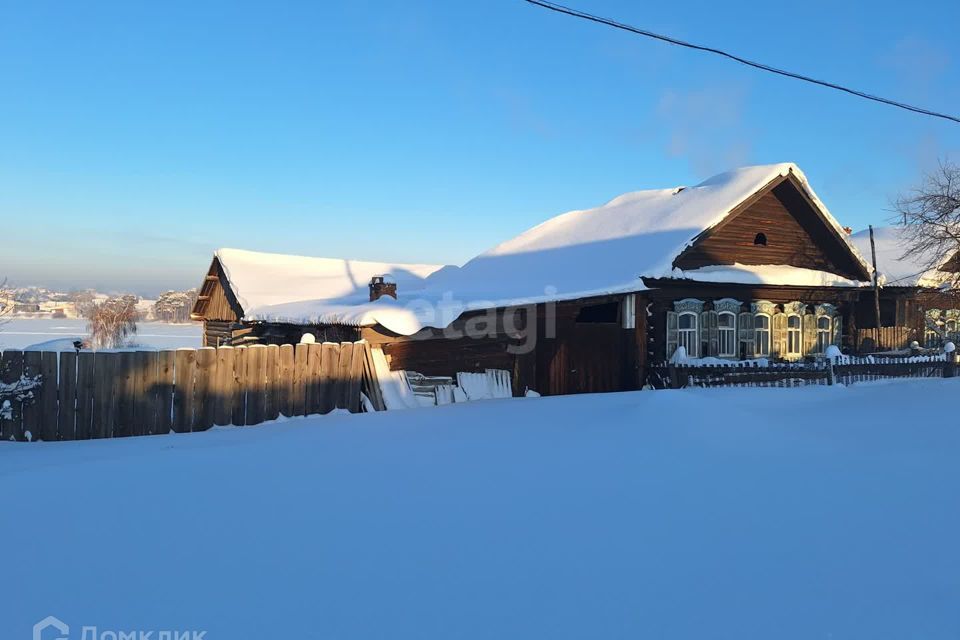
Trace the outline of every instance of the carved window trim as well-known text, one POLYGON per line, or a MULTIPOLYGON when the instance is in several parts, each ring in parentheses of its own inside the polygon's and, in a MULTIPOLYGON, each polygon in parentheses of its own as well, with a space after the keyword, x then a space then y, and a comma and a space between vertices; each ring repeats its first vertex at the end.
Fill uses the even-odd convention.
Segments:
POLYGON ((815 315, 819 317, 820 316, 827 316, 832 318, 838 314, 837 308, 835 305, 828 303, 823 303, 815 305, 815 315))
POLYGON ((801 316, 805 315, 807 305, 805 303, 798 301, 792 301, 794 302, 783 303, 784 311, 788 316, 793 315, 801 316))
POLYGON ((673 302, 674 310, 678 313, 696 313, 698 314, 702 312, 705 304, 704 301, 693 298, 687 298, 673 302))
POLYGON ((751 303, 751 310, 754 315, 764 314, 771 317, 777 313, 776 304, 766 300, 759 300, 751 303))
POLYGON ((732 298, 722 298, 713 302, 714 310, 718 312, 729 312, 735 314, 739 314, 742 306, 742 302, 732 298))

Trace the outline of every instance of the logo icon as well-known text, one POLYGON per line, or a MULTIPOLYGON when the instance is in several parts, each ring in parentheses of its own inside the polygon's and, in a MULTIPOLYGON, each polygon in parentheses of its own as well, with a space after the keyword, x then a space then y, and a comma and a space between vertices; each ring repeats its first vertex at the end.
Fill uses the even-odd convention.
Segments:
MULTIPOLYGON (((68 640, 69 626, 59 619, 54 616, 49 616, 34 625, 33 630, 33 640, 45 640, 43 636, 45 630, 54 627, 59 635, 52 638, 54 640, 68 640)), ((49 636, 46 640, 51 640, 49 636)))

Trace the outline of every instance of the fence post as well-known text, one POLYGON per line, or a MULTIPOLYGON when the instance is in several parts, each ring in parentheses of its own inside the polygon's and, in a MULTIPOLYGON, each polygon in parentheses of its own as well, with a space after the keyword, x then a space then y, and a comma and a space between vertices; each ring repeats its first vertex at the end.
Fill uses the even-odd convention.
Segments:
POLYGON ((955 345, 951 342, 947 342, 944 347, 945 363, 943 371, 943 378, 951 378, 956 376, 956 367, 957 355, 955 345))
POLYGON ((670 388, 675 389, 680 388, 677 367, 674 363, 668 363, 668 372, 670 383, 670 388))

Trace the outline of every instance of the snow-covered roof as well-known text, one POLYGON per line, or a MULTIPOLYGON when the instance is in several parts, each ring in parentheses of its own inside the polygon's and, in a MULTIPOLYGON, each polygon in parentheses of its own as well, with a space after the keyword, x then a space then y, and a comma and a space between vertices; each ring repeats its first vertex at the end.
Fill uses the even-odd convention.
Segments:
POLYGON ((835 274, 783 265, 729 265, 682 271, 673 267, 674 260, 702 234, 719 224, 740 205, 778 179, 791 175, 866 274, 870 270, 844 231, 815 194, 801 170, 793 162, 747 167, 717 175, 695 186, 630 192, 596 208, 563 213, 485 252, 458 268, 433 265, 393 265, 283 256, 227 250, 217 252, 248 319, 309 323, 380 324, 400 334, 411 334, 424 327, 444 327, 464 311, 644 290, 643 278, 677 278, 708 282, 813 286, 859 286, 864 283, 835 274), (384 299, 368 303, 366 285, 370 276, 388 271, 398 278, 399 301, 384 299))
POLYGON ((401 292, 409 296, 423 289, 426 277, 440 269, 444 265, 364 261, 333 258, 325 258, 269 253, 223 248, 215 253, 234 295, 244 312, 244 319, 250 320, 301 321, 305 307, 315 307, 327 313, 340 312, 342 316, 337 320, 345 324, 375 324, 375 317, 364 317, 366 312, 387 305, 386 299, 382 304, 370 303, 368 286, 373 276, 389 274, 401 292), (366 311, 360 307, 372 307, 366 311))
MULTIPOLYGON (((952 274, 947 274, 929 266, 936 262, 925 256, 913 256, 905 257, 908 245, 902 228, 896 226, 874 227, 874 235, 877 259, 877 267, 881 277, 881 283, 887 286, 910 286, 937 287, 951 278, 952 274)), ((869 228, 856 233, 851 236, 853 242, 864 256, 871 256, 869 228)), ((952 256, 943 256, 939 262, 941 266, 952 256)))
MULTIPOLYGON (((867 264, 848 241, 845 232, 814 193, 802 171, 793 162, 747 167, 720 174, 692 187, 641 191, 624 194, 597 208, 573 211, 559 215, 481 254, 458 270, 449 270, 431 279, 431 289, 438 283, 456 292, 467 291, 485 298, 497 300, 539 298, 544 296, 559 299, 643 289, 641 278, 683 278, 717 282, 717 271, 682 271, 673 268, 673 261, 701 234, 723 221, 734 209, 776 179, 792 173, 827 222, 869 273, 867 264)), ((858 286, 859 282, 822 272, 775 265, 740 265, 722 269, 728 283, 763 283, 820 286, 826 280, 833 285, 858 286), (789 274, 789 283, 777 279, 789 274)))

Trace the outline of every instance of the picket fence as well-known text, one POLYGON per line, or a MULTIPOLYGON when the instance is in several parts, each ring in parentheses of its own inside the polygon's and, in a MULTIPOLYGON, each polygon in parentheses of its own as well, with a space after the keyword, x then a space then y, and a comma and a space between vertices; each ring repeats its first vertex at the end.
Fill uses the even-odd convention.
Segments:
POLYGON ((38 376, 40 384, 31 397, 11 404, 0 416, 0 436, 4 440, 67 440, 202 431, 216 425, 254 425, 283 416, 323 414, 338 409, 360 412, 362 391, 375 409, 383 410, 383 402, 373 367, 369 344, 359 342, 184 349, 170 351, 70 352, 3 351, 0 355, 0 382, 9 383, 38 376))
POLYGON ((853 384, 895 378, 922 378, 955 377, 957 368, 955 354, 943 354, 901 357, 865 357, 845 356, 835 362, 825 359, 808 362, 771 363, 763 366, 749 361, 706 365, 667 364, 651 367, 649 381, 656 388, 711 387, 795 387, 815 385, 853 384))

